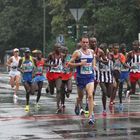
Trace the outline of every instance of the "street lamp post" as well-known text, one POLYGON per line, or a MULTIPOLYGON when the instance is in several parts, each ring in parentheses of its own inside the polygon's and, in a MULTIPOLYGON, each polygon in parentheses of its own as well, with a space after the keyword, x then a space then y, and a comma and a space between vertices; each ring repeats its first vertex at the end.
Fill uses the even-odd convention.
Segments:
POLYGON ((46 39, 46 4, 45 0, 43 0, 43 54, 45 58, 45 53, 46 39))

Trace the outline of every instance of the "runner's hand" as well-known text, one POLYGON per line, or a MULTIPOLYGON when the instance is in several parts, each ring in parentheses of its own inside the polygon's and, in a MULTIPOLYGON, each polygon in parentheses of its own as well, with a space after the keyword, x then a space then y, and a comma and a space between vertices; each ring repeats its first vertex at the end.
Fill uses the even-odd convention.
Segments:
POLYGON ((87 61, 81 61, 80 64, 80 66, 82 66, 86 65, 87 61))

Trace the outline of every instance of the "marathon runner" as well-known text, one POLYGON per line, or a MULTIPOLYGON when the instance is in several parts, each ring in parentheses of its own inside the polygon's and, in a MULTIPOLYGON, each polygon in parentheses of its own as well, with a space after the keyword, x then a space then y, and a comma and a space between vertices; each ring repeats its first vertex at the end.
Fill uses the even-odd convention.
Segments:
POLYGON ((68 99, 70 95, 70 94, 72 91, 72 74, 73 76, 72 70, 68 65, 69 60, 70 62, 71 56, 68 52, 68 48, 64 47, 63 49, 64 55, 65 53, 65 58, 63 64, 62 78, 62 82, 61 89, 62 90, 61 97, 61 101, 62 107, 65 107, 65 94, 68 99))
POLYGON ((112 60, 114 64, 113 72, 114 82, 114 86, 110 101, 110 105, 111 105, 115 104, 114 100, 115 100, 117 90, 118 90, 120 80, 121 66, 122 65, 124 65, 126 61, 125 56, 121 53, 119 53, 119 49, 120 47, 118 43, 114 43, 113 46, 113 53, 111 55, 112 60))
POLYGON ((24 87, 26 91, 26 102, 25 111, 27 111, 27 113, 30 109, 29 102, 30 98, 30 94, 32 94, 33 90, 33 80, 32 82, 34 75, 35 71, 35 67, 36 61, 30 54, 30 49, 26 49, 24 55, 25 56, 21 58, 19 62, 18 69, 21 71, 22 75, 22 80, 24 87))
POLYGON ((7 65, 10 69, 9 75, 10 77, 10 84, 13 89, 15 85, 16 86, 14 90, 14 96, 13 94, 14 99, 17 99, 18 98, 17 93, 18 89, 19 90, 20 81, 21 77, 20 79, 20 73, 17 68, 18 68, 19 61, 21 57, 19 55, 19 49, 15 48, 14 50, 13 48, 13 56, 8 59, 7 64, 7 65))
POLYGON ((138 40, 134 40, 136 41, 133 41, 132 45, 133 49, 132 51, 128 52, 127 58, 127 62, 131 63, 130 64, 130 72, 129 76, 130 76, 131 89, 127 96, 128 97, 130 96, 128 95, 135 94, 136 90, 136 84, 138 83, 140 86, 140 49, 139 47, 140 45, 138 40))
POLYGON ((56 113, 61 113, 62 110, 61 109, 60 103, 61 99, 61 90, 62 78, 61 80, 62 74, 62 63, 64 59, 64 55, 65 54, 61 53, 61 44, 55 44, 54 47, 54 51, 49 54, 47 60, 47 65, 49 68, 49 69, 46 74, 46 77, 49 83, 49 87, 50 93, 52 96, 54 93, 54 89, 56 86, 56 95, 57 105, 57 109, 56 113))
POLYGON ((39 50, 37 50, 36 53, 36 68, 35 77, 33 78, 33 82, 36 82, 38 87, 37 93, 38 91, 37 95, 36 104, 36 108, 39 108, 40 107, 38 103, 40 99, 41 95, 41 93, 43 85, 43 81, 47 80, 46 79, 43 74, 43 72, 45 64, 45 60, 46 59, 42 58, 42 52, 39 50))
POLYGON ((94 60, 94 51, 90 49, 89 48, 89 39, 86 37, 82 37, 81 42, 81 49, 77 50, 74 52, 70 61, 68 64, 72 67, 77 67, 77 74, 76 79, 78 91, 78 96, 76 104, 76 106, 75 110, 80 108, 82 109, 83 90, 85 88, 86 91, 88 95, 88 99, 89 117, 89 124, 94 124, 95 120, 93 110, 93 99, 94 83, 94 79, 93 68, 95 65, 94 60))
POLYGON ((109 99, 113 89, 113 76, 112 72, 113 66, 113 61, 109 59, 111 58, 107 57, 109 56, 107 50, 107 45, 106 43, 102 43, 101 45, 100 43, 100 48, 103 50, 106 57, 106 59, 108 63, 107 64, 105 60, 105 63, 102 59, 102 58, 98 61, 99 65, 99 77, 100 85, 102 92, 102 97, 103 111, 103 115, 106 116, 106 106, 107 96, 109 99))

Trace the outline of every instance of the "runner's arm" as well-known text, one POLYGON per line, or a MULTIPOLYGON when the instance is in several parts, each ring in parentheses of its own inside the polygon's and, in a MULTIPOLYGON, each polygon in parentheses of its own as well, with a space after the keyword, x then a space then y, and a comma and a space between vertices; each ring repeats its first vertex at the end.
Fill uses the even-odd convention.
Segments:
POLYGON ((19 61, 18 68, 17 67, 18 71, 19 71, 23 73, 23 71, 21 67, 23 59, 22 61, 22 57, 19 61))
POLYGON ((126 56, 126 63, 131 61, 132 57, 132 51, 130 51, 126 56))
POLYGON ((105 54, 101 49, 99 52, 99 56, 97 56, 97 60, 100 62, 104 63, 106 66, 108 63, 108 61, 105 54))
POLYGON ((72 67, 76 67, 80 66, 85 65, 85 62, 83 62, 75 63, 75 62, 79 57, 80 55, 78 51, 75 51, 72 56, 71 60, 69 61, 68 66, 72 67))
POLYGON ((7 65, 10 69, 11 66, 12 60, 13 62, 12 57, 10 57, 6 63, 6 67, 7 65))
POLYGON ((48 64, 49 62, 52 58, 53 53, 51 53, 48 55, 48 59, 47 57, 44 65, 44 66, 49 67, 54 67, 58 65, 56 64, 48 64))
POLYGON ((122 53, 120 56, 120 61, 123 66, 127 68, 131 68, 130 67, 126 62, 126 58, 122 53))

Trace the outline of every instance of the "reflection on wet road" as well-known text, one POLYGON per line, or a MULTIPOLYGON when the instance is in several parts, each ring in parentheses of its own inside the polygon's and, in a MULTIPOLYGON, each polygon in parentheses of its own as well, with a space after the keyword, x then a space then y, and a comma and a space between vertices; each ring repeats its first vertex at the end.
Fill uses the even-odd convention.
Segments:
POLYGON ((71 140, 94 140, 92 139, 101 140, 140 140, 140 95, 137 91, 137 94, 132 96, 130 103, 124 102, 124 111, 118 109, 118 100, 116 97, 116 104, 107 110, 107 116, 103 116, 102 113, 101 95, 97 93, 95 99, 97 103, 97 106, 95 106, 95 113, 96 121, 94 126, 89 126, 87 120, 85 116, 76 116, 74 113, 74 108, 76 96, 76 88, 74 87, 73 93, 66 103, 66 107, 62 114, 55 114, 56 108, 55 95, 51 96, 43 93, 40 102, 41 108, 37 111, 35 107, 35 101, 36 97, 34 94, 31 98, 31 110, 28 114, 24 111, 25 97, 25 93, 22 87, 20 92, 18 101, 14 102, 12 95, 12 91, 7 83, 1 83, 0 88, 1 88, 0 95, 0 140, 49 140, 47 139, 56 140, 68 139, 71 140))

